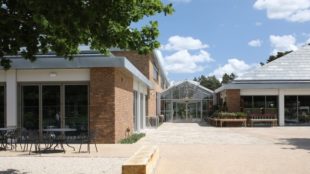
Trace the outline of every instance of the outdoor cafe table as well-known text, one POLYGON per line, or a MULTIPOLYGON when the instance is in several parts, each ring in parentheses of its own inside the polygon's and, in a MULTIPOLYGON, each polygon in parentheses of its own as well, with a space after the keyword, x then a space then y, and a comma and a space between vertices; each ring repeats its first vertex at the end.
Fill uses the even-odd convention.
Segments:
POLYGON ((14 127, 7 127, 3 128, 0 128, 0 135, 2 138, 1 142, 0 143, 1 143, 0 146, 0 148, 1 146, 4 150, 5 146, 4 144, 6 143, 4 139, 4 137, 7 131, 11 131, 17 129, 14 127))
MULTIPOLYGON (((59 138, 55 137, 56 143, 55 148, 54 146, 54 151, 59 144, 60 146, 65 153, 65 150, 63 146, 65 144, 69 147, 73 149, 74 151, 75 149, 75 148, 69 145, 66 141, 65 132, 72 132, 77 131, 77 129, 71 128, 50 128, 46 129, 43 129, 43 132, 47 132, 51 134, 54 133, 60 133, 59 138)), ((50 149, 53 145, 52 143, 49 148, 46 149, 50 149)))

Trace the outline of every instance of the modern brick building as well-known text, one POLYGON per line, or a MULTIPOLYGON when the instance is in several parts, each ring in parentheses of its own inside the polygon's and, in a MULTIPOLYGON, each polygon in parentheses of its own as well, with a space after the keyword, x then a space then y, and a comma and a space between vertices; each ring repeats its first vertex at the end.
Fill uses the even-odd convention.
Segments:
POLYGON ((12 66, 10 70, 0 70, 0 127, 9 126, 15 126, 22 129, 38 130, 42 133, 44 128, 51 127, 56 127, 63 128, 68 127, 77 129, 77 132, 90 132, 95 131, 97 135, 97 142, 102 143, 116 143, 132 132, 138 132, 146 127, 146 116, 157 116, 159 112, 159 107, 158 94, 169 85, 162 67, 155 52, 149 55, 140 55, 130 51, 115 51, 113 56, 107 57, 94 52, 89 51, 87 52, 82 52, 71 61, 66 60, 53 54, 43 55, 38 55, 36 61, 32 63, 20 57, 9 57, 12 61, 12 66))
POLYGON ((217 95, 217 99, 220 105, 225 106, 229 112, 236 112, 241 111, 249 113, 260 113, 277 114, 280 126, 289 125, 310 125, 310 46, 308 45, 298 49, 298 50, 271 62, 239 77, 231 83, 224 85, 216 90, 217 95))

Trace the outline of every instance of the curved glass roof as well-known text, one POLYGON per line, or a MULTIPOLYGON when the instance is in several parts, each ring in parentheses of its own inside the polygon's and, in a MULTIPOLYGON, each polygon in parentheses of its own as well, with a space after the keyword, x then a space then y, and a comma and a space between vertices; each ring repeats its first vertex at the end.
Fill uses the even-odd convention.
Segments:
POLYGON ((198 82, 187 80, 186 81, 182 81, 178 83, 177 83, 161 93, 161 98, 163 99, 182 100, 195 100, 212 99, 213 97, 214 92, 213 91, 202 86, 198 82))

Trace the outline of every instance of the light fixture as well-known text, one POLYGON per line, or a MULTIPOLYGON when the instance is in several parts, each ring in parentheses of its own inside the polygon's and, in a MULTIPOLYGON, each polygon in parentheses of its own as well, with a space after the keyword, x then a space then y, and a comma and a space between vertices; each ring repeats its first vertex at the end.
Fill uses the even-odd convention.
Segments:
POLYGON ((49 76, 52 78, 57 76, 57 73, 55 72, 51 72, 50 71, 49 76))

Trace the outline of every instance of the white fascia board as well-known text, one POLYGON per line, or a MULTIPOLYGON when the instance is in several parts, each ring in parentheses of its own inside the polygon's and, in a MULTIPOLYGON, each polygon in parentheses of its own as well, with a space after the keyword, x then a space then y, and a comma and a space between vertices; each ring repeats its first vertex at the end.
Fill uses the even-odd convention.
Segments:
MULTIPOLYGON (((21 70, 48 69, 77 69, 102 68, 106 67, 121 68, 125 68, 136 77, 150 88, 154 88, 151 82, 132 64, 124 57, 105 57, 99 54, 91 54, 87 55, 83 55, 79 55, 75 56, 73 60, 68 60, 63 58, 51 55, 42 55, 38 56, 36 62, 30 62, 30 61, 20 57, 15 57, 11 59, 12 63, 11 69, 21 70)), ((3 69, 1 66, 0 70, 3 69)))
POLYGON ((151 89, 155 88, 154 87, 152 83, 133 65, 130 61, 125 58, 124 59, 124 67, 128 70, 137 78, 145 84, 151 89))
POLYGON ((214 91, 217 93, 227 89, 303 89, 310 88, 310 83, 285 83, 279 84, 279 83, 261 84, 252 84, 254 83, 248 84, 234 84, 230 83, 232 84, 228 84, 217 89, 214 91))

